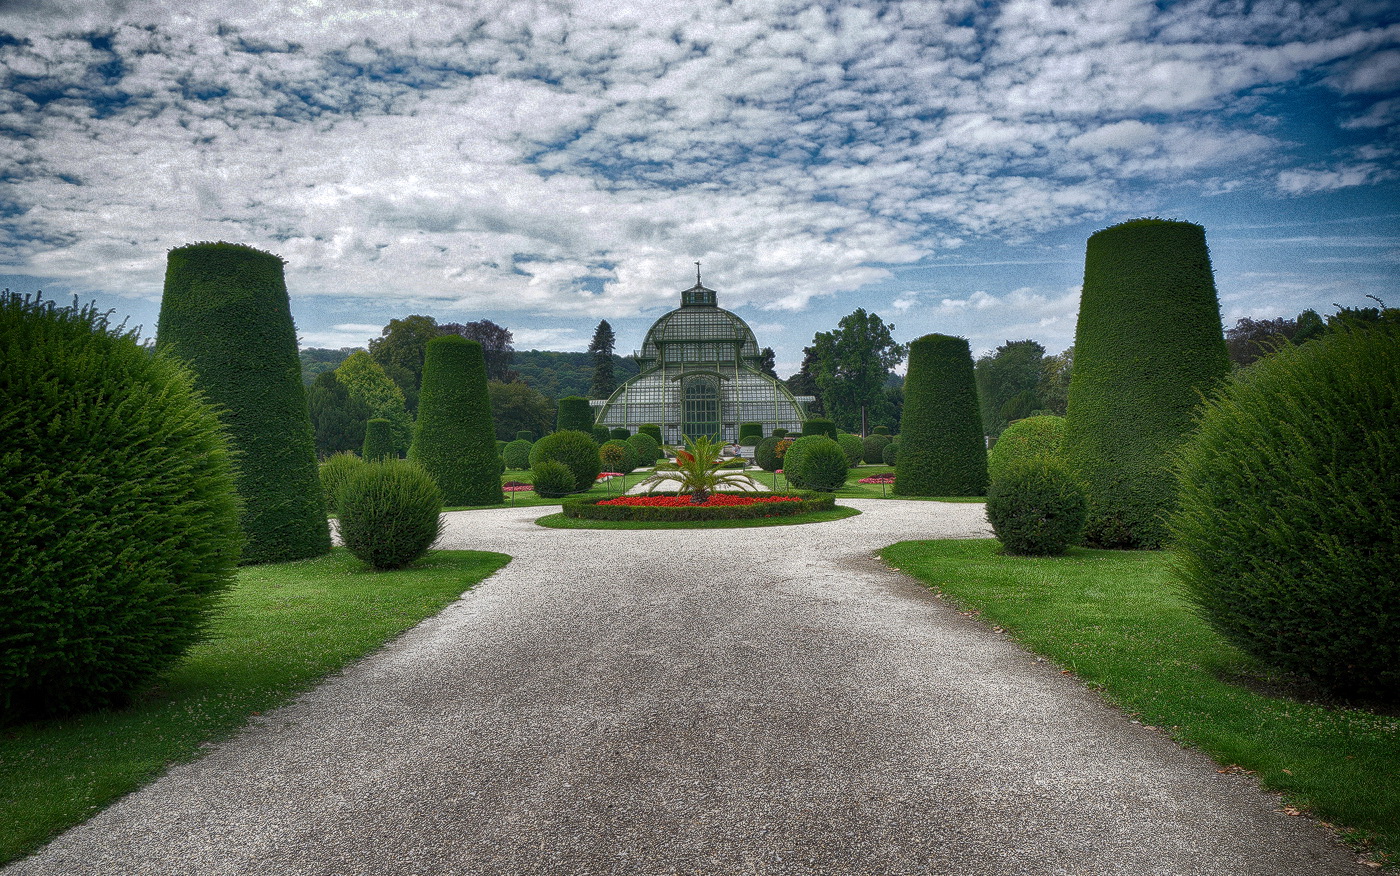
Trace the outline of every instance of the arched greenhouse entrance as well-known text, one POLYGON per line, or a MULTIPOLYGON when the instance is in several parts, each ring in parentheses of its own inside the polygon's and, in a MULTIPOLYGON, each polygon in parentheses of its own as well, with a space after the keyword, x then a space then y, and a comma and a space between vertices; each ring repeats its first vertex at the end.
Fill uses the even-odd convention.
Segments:
POLYGON ((688 377, 683 381, 682 429, 683 435, 693 438, 704 436, 718 437, 721 429, 720 416, 720 396, 718 380, 710 375, 688 377))

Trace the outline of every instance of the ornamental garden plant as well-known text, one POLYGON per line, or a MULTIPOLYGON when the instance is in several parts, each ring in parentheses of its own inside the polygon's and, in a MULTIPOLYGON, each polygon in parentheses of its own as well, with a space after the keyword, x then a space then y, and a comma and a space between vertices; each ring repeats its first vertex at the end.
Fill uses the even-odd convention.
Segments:
POLYGON ((404 568, 424 556, 442 532, 442 496, 437 484, 418 464, 405 460, 386 460, 364 464, 349 476, 339 492, 339 531, 348 551, 378 572, 404 568))
MULTIPOLYGON (((570 474, 572 485, 569 492, 588 490, 596 480, 602 468, 599 456, 599 445, 590 434, 580 431, 565 430, 556 432, 542 438, 532 446, 529 459, 531 468, 538 476, 543 462, 556 462, 562 464, 570 474)), ((558 479, 551 477, 551 486, 558 479)))
POLYGON ((987 460, 970 347, 966 339, 931 333, 910 343, 898 457, 886 447, 886 464, 894 464, 899 475, 893 490, 896 496, 984 496, 987 486, 987 460))
POLYGON ((498 476, 503 465, 497 456, 487 385, 484 353, 480 343, 454 334, 432 338, 427 345, 417 419, 409 458, 417 462, 438 484, 444 502, 450 506, 499 504, 504 501, 498 476))

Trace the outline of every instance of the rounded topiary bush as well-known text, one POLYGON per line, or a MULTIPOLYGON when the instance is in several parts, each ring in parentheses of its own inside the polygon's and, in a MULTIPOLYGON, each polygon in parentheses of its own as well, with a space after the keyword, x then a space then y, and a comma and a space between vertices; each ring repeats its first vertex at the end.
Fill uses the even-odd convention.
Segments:
POLYGON ((531 473, 532 486, 537 495, 546 498, 560 498, 577 491, 574 475, 564 463, 551 460, 541 460, 533 466, 531 473))
POLYGON ((657 441, 648 433, 640 431, 627 439, 628 444, 636 455, 638 467, 648 467, 654 464, 662 455, 661 447, 657 441))
POLYGON ((638 434, 646 434, 651 436, 659 446, 663 444, 662 431, 660 425, 656 424, 643 424, 638 427, 638 434))
POLYGON ((754 460, 757 465, 766 471, 774 472, 783 466, 775 452, 778 444, 783 439, 775 436, 764 439, 756 446, 754 460))
POLYGON ((755 445, 742 445, 742 439, 751 436, 760 439, 763 437, 763 428, 762 423, 752 422, 740 423, 738 435, 740 439, 741 446, 757 446, 755 445))
POLYGON ((899 441, 897 437, 887 444, 881 452, 881 460, 883 464, 890 466, 896 466, 897 462, 899 446, 899 441))
POLYGON ((888 435, 873 433, 865 438, 862 442, 862 458, 866 463, 877 465, 884 462, 883 455, 884 449, 892 442, 888 435))
POLYGON ((1061 554, 1068 545, 1078 543, 1086 520, 1087 505, 1083 489, 1068 468, 1060 461, 1044 457, 1029 457, 1009 461, 998 478, 993 480, 987 492, 986 513, 995 533, 1008 554, 1039 556, 1061 554))
POLYGON ((394 440, 391 421, 383 418, 374 418, 367 421, 365 431, 365 438, 361 453, 364 460, 370 462, 380 461, 397 457, 394 446, 394 440))
POLYGON ((833 440, 837 439, 837 430, 834 422, 829 419, 815 418, 806 420, 802 423, 801 436, 823 435, 833 440))
POLYGON ((1179 505, 1170 520, 1179 573, 1188 595, 1215 629, 1239 648, 1265 662, 1309 678, 1341 694, 1400 700, 1400 437, 1400 327, 1390 326, 1340 332, 1299 347, 1286 347, 1249 367, 1206 404, 1197 430, 1179 453, 1179 505))
POLYGON ((415 463, 404 460, 387 460, 366 464, 348 478, 340 490, 339 533, 347 549, 361 561, 380 571, 403 568, 426 554, 441 533, 441 493, 434 479, 415 463))
POLYGON ((738 446, 745 447, 756 447, 763 440, 761 436, 757 435, 745 435, 739 439, 738 446))
POLYGON ((631 432, 627 428, 621 427, 617 427, 609 430, 609 438, 624 441, 631 436, 631 432))
POLYGON ((335 454, 319 465, 319 473, 327 508, 330 513, 337 513, 339 491, 350 475, 365 464, 364 460, 350 452, 335 454))
POLYGON ((1002 433, 988 452, 988 471, 990 479, 995 480, 1012 460, 1036 457, 1062 458, 1065 421, 1063 417, 1052 415, 1040 415, 1021 419, 1009 425, 1002 433))
POLYGON ((502 455, 506 465, 509 469, 524 470, 529 468, 529 458, 532 447, 532 442, 521 439, 508 442, 502 455))
POLYGON ((967 339, 932 333, 917 339, 909 345, 908 371, 905 382, 905 403, 901 418, 901 434, 894 494, 904 496, 984 496, 987 485, 987 460, 970 348, 967 339))
POLYGON ((530 468, 538 472, 540 462, 551 461, 562 463, 570 472, 572 479, 572 490, 579 491, 590 489, 601 471, 598 443, 587 433, 576 431, 560 431, 544 437, 533 445, 530 456, 530 468))
POLYGON ((587 398, 576 396, 570 396, 559 399, 557 405, 557 412, 556 431, 580 431, 591 434, 595 423, 591 406, 587 398))
POLYGON ((606 465, 610 459, 615 467, 608 467, 602 470, 612 471, 621 474, 629 474, 638 467, 639 462, 635 452, 626 440, 612 439, 600 446, 599 452, 600 464, 606 465), (609 453, 607 448, 616 448, 616 452, 609 453))
POLYGON ((139 345, 136 333, 114 328, 94 307, 59 308, 40 300, 0 292, 0 644, 0 713, 7 716, 60 714, 118 704, 201 639, 221 593, 231 586, 242 543, 230 447, 213 408, 196 392, 192 374, 164 352, 153 356, 139 345))
POLYGON ((848 463, 848 467, 854 467, 861 463, 864 452, 864 446, 863 439, 859 436, 841 432, 837 437, 838 444, 846 456, 848 463))
POLYGON ((431 338, 425 352, 422 386, 409 459, 417 462, 438 483, 444 503, 452 506, 497 504, 504 501, 487 385, 484 351, 481 343, 453 334, 431 338))
POLYGON ((811 435, 797 439, 785 454, 782 468, 789 481, 799 489, 827 492, 832 492, 844 484, 849 468, 846 455, 837 442, 824 435, 811 435))

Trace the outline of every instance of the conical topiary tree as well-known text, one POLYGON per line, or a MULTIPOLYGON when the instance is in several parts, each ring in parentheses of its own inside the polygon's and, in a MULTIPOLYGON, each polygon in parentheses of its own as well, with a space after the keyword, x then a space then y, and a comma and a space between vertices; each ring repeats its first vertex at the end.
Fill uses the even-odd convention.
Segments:
POLYGON ((1065 440, 1066 460, 1084 481, 1090 512, 1084 540, 1098 546, 1159 548, 1166 535, 1164 517, 1174 505, 1175 483, 1169 459, 1191 429, 1192 415, 1204 396, 1228 374, 1229 363, 1203 227, 1187 222, 1143 218, 1094 233, 1087 241, 1084 284, 1076 332, 1074 365, 1069 390, 1065 440))
POLYGON ((409 459, 416 461, 437 482, 445 505, 482 505, 504 502, 504 497, 499 478, 499 466, 488 392, 484 353, 481 343, 453 334, 433 338, 427 344, 417 418, 409 459))
POLYGON ((557 414, 556 431, 581 431, 592 435, 594 424, 594 417, 588 399, 576 395, 559 399, 557 405, 557 414))
POLYGON ((362 448, 361 455, 365 461, 373 462, 391 458, 397 458, 394 446, 391 421, 383 418, 373 418, 367 421, 365 429, 365 438, 362 448))
POLYGON ((245 246, 221 242, 195 244, 170 250, 155 346, 188 362, 201 392, 216 406, 237 453, 237 490, 244 502, 240 522, 247 539, 241 560, 245 563, 281 562, 325 554, 331 545, 305 389, 301 381, 297 344, 280 257, 245 246))
POLYGON ((931 333, 910 344, 894 494, 908 496, 982 496, 987 489, 987 464, 970 346, 966 339, 931 333))

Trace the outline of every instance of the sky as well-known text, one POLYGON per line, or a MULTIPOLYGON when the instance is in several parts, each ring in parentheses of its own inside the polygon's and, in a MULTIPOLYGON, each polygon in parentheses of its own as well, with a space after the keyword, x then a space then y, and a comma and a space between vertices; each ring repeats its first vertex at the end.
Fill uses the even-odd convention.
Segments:
POLYGON ((302 346, 361 346, 391 319, 421 312, 446 323, 490 319, 513 330, 517 349, 583 350, 603 318, 627 355, 702 269, 704 282, 776 352, 780 376, 798 370, 804 345, 859 307, 882 316, 902 343, 932 332, 968 337, 975 356, 1028 337, 1055 353, 1073 342, 1086 238, 1099 228, 1147 215, 1204 225, 1225 323, 1370 304, 1367 294, 1400 305, 1400 2, 1224 2, 1113 0, 810 2, 806 0, 363 2, 246 3, 0 0, 0 287, 95 302, 154 333, 168 249, 204 239, 238 242, 281 255, 302 346))

